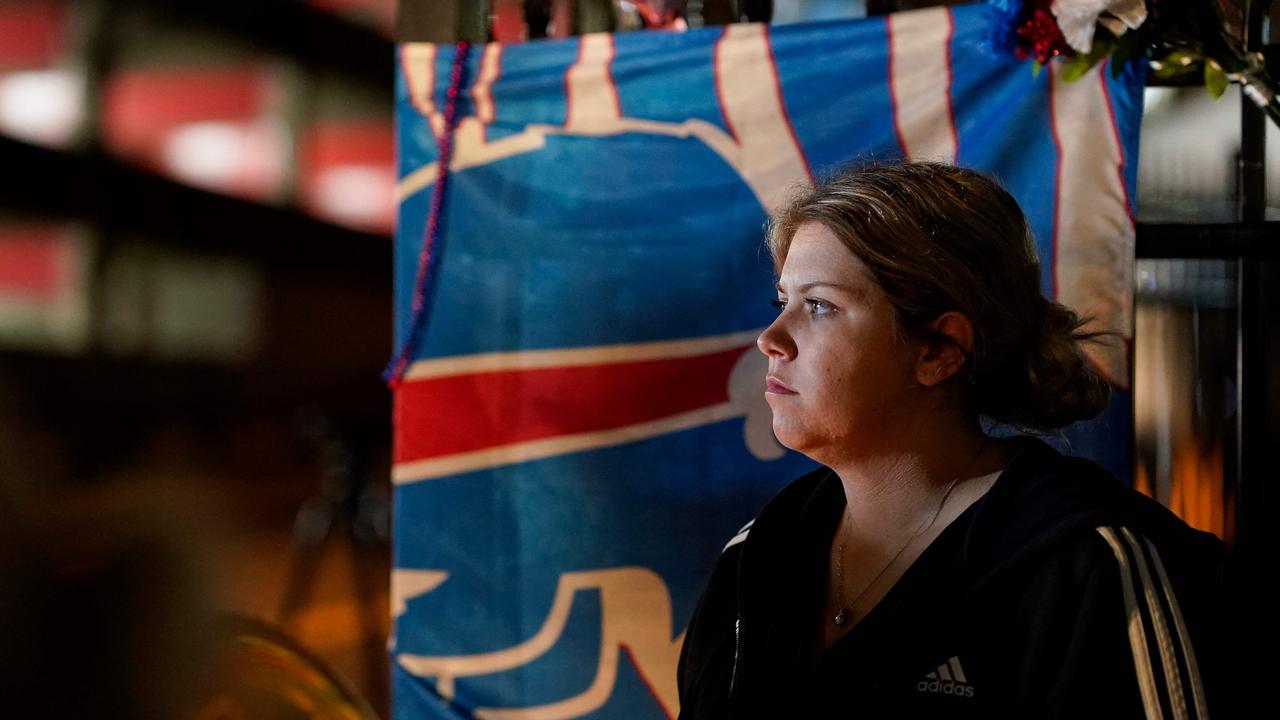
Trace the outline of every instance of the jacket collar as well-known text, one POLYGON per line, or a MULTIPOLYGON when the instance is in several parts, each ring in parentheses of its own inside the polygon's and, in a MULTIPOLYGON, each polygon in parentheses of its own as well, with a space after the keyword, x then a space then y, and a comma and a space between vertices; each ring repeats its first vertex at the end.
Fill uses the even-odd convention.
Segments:
MULTIPOLYGON (((1004 439, 1010 460, 991 488, 952 523, 966 525, 958 570, 961 582, 972 588, 1053 546, 1081 526, 1123 521, 1134 513, 1133 493, 1098 465, 1082 458, 1066 457, 1038 438, 1023 435, 1004 439)), ((825 578, 826 548, 838 522, 845 500, 838 476, 823 466, 785 487, 761 512, 744 544, 739 582, 744 611, 755 616, 753 605, 776 604, 777 588, 788 587, 799 597, 821 596, 820 589, 809 588, 815 578, 825 578)))

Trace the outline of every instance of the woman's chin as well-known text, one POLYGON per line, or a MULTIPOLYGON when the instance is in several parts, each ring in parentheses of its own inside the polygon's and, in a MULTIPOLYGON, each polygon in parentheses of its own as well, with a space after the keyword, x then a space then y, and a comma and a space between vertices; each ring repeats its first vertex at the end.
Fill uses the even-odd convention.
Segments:
POLYGON ((779 443, 785 448, 800 453, 817 462, 828 465, 836 459, 834 451, 844 446, 843 442, 835 440, 830 436, 815 432, 812 427, 787 423, 785 418, 774 417, 773 432, 779 443))
POLYGON ((774 435, 782 446, 790 450, 805 453, 805 449, 811 445, 813 439, 801 429, 790 425, 784 422, 780 423, 775 415, 773 426, 774 435))

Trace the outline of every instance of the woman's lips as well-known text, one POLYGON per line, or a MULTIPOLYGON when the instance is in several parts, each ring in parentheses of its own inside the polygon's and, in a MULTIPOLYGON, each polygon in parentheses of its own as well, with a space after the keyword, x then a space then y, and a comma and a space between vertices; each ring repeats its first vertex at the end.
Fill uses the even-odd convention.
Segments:
POLYGON ((781 395, 793 395, 798 393, 793 390, 770 375, 766 380, 766 393, 771 393, 781 395))

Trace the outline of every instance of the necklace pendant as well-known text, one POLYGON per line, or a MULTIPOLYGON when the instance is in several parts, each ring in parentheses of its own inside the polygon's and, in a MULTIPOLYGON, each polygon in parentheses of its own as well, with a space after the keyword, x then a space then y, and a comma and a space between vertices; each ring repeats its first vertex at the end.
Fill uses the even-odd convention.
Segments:
POLYGON ((848 619, 847 610, 844 608, 839 608, 832 620, 836 626, 843 626, 848 619))

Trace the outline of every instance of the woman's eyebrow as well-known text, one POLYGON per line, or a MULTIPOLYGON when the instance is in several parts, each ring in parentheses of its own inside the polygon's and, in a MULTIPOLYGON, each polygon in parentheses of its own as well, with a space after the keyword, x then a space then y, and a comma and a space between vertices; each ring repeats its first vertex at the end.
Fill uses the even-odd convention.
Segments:
MULTIPOLYGON (((835 282, 817 281, 813 281, 801 285, 795 288, 794 292, 799 293, 804 293, 816 287, 826 287, 836 289, 852 295, 860 295, 862 291, 852 286, 835 282)), ((780 282, 775 285, 777 291, 782 292, 786 292, 780 282)))

